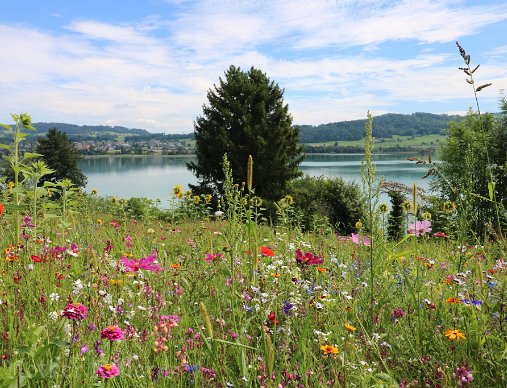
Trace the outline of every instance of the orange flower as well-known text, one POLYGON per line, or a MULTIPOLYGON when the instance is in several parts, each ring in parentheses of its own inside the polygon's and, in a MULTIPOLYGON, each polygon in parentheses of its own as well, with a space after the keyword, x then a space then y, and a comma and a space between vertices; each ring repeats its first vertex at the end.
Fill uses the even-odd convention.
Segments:
POLYGON ((448 303, 453 304, 457 304, 462 302, 459 298, 451 297, 450 297, 445 301, 448 303))
POLYGON ((280 277, 282 275, 279 273, 271 273, 272 276, 276 278, 280 277))
POLYGON ((317 266, 316 268, 318 272, 324 273, 328 271, 327 270, 326 268, 317 266))
POLYGON ((357 330, 357 328, 347 323, 344 324, 344 325, 347 330, 351 332, 353 332, 357 330))
POLYGON ((175 270, 180 268, 181 266, 181 264, 177 263, 173 263, 171 266, 172 269, 176 269, 175 270))
POLYGON ((327 344, 319 346, 321 351, 322 351, 324 355, 333 354, 337 354, 339 350, 338 348, 332 345, 327 344))
POLYGON ((264 246, 261 246, 261 252, 263 256, 273 257, 274 255, 274 254, 273 250, 268 247, 264 246))
POLYGON ((466 338, 466 336, 460 330, 456 329, 448 329, 448 330, 444 332, 444 334, 449 340, 450 341, 456 340, 458 343, 461 339, 465 340, 466 338))

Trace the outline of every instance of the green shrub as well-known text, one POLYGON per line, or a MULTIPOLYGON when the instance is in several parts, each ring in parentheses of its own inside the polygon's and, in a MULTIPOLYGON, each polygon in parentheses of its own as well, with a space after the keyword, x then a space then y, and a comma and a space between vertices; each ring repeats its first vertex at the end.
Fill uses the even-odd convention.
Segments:
POLYGON ((346 183, 342 178, 336 178, 330 179, 322 176, 318 177, 311 177, 308 176, 291 181, 289 185, 289 194, 293 197, 295 206, 301 215, 302 227, 310 231, 318 219, 320 225, 324 216, 331 225, 333 225, 336 231, 344 234, 348 234, 354 231, 354 224, 362 217, 364 205, 359 185, 346 183))

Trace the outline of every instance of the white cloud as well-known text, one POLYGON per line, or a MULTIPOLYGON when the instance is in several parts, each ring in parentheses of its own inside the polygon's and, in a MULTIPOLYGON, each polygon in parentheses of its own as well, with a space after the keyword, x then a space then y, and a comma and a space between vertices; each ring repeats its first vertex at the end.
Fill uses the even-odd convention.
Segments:
MULTIPOLYGON (((5 54, 0 57, 0 86, 4 96, 0 101, 0 121, 9 121, 8 112, 29 111, 36 121, 64 121, 79 124, 106 124, 145 128, 156 131, 188 132, 206 100, 206 92, 232 63, 246 69, 253 65, 263 70, 284 89, 295 123, 316 124, 347 119, 364 118, 367 109, 377 114, 393 111, 403 102, 425 103, 467 101, 471 90, 455 68, 461 65, 453 40, 476 33, 488 25, 507 19, 507 7, 502 5, 474 7, 467 6, 461 1, 387 1, 315 0, 247 1, 233 0, 193 2, 167 0, 180 12, 170 17, 157 15, 137 20, 125 20, 113 23, 96 20, 60 21, 66 24, 57 32, 49 32, 25 25, 0 24, 0 51, 5 54), (402 59, 385 53, 385 43, 407 41, 402 59), (429 42, 450 42, 442 55, 442 45, 429 45, 429 42)), ((495 105, 498 90, 507 86, 507 69, 497 65, 499 56, 507 54, 506 46, 499 46, 485 54, 496 59, 479 70, 478 79, 495 84, 482 92, 483 101, 495 105)))

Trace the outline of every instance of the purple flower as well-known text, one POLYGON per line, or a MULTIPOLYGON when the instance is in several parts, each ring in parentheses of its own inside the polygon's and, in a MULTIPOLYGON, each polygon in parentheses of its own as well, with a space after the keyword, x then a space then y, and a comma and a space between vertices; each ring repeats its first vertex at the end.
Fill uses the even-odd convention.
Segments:
POLYGON ((90 349, 89 348, 86 344, 83 344, 80 349, 80 355, 83 355, 89 352, 90 349))
POLYGON ((122 329, 118 326, 114 325, 112 325, 103 329, 101 333, 101 338, 104 339, 108 339, 111 341, 118 341, 123 339, 123 333, 122 329))
POLYGON ((427 220, 423 220, 425 221, 417 221, 413 224, 409 225, 409 228, 408 233, 410 234, 414 234, 417 236, 423 235, 432 231, 431 225, 431 221, 427 220))
POLYGON ((287 301, 286 300, 282 309, 284 313, 288 316, 292 315, 290 310, 294 307, 294 304, 292 304, 287 301))

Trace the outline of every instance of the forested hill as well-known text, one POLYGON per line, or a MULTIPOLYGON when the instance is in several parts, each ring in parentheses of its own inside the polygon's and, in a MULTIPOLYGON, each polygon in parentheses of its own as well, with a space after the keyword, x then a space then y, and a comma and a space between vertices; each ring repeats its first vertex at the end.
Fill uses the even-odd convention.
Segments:
POLYGON ((43 122, 33 123, 33 125, 39 134, 45 134, 49 129, 54 127, 61 131, 66 133, 69 135, 89 135, 93 134, 108 133, 132 135, 148 135, 151 133, 143 129, 134 129, 118 126, 90 125, 78 125, 63 123, 56 123, 52 122, 48 123, 43 122))
MULTIPOLYGON (((373 118, 373 135, 377 138, 388 138, 394 135, 409 136, 417 136, 433 134, 441 134, 451 120, 459 121, 463 116, 456 115, 434 114, 429 113, 395 114, 390 113, 382 115, 373 118)), ((300 125, 301 131, 300 131, 302 143, 307 143, 331 141, 340 141, 359 140, 365 137, 365 132, 366 118, 361 120, 343 121, 315 126, 307 125, 300 125)))

